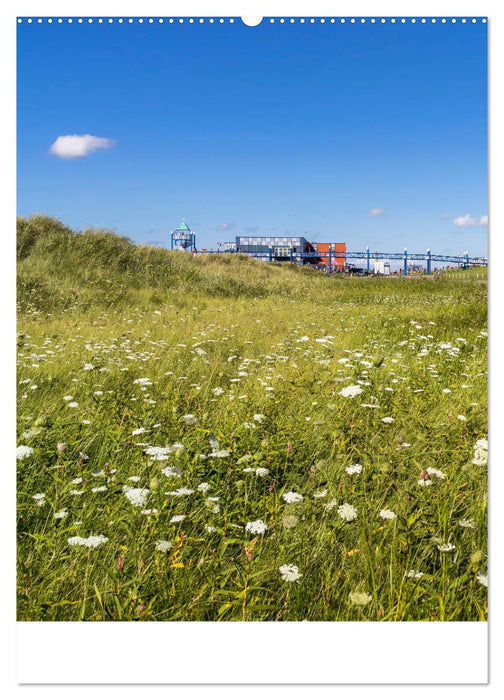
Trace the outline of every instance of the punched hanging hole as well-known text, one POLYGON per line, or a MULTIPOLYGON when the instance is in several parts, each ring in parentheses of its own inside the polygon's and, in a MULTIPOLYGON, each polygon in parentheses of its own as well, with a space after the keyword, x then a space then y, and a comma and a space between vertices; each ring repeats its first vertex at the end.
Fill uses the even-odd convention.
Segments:
POLYGON ((250 27, 254 27, 259 25, 262 21, 263 17, 252 17, 248 16, 246 17, 242 17, 241 19, 244 24, 250 27))

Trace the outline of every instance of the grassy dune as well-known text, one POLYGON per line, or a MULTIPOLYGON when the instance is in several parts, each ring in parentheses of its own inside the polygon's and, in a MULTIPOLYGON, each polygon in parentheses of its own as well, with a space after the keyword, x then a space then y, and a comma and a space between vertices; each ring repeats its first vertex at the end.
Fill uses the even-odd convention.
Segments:
POLYGON ((46 216, 18 220, 18 619, 33 620, 486 620, 487 522, 487 474, 485 441, 487 433, 486 356, 487 292, 483 270, 450 272, 439 279, 336 279, 291 265, 263 264, 239 255, 199 257, 140 246, 102 230, 76 233, 46 216))

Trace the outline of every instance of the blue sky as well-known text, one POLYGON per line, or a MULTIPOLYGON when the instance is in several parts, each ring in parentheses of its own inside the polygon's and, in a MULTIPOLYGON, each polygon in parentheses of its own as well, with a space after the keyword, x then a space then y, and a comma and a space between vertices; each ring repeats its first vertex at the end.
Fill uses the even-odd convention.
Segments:
POLYGON ((169 245, 169 234, 183 216, 196 232, 198 247, 210 247, 239 235, 303 235, 314 241, 346 241, 348 250, 401 251, 406 245, 411 252, 455 253, 467 250, 473 255, 487 254, 487 52, 485 23, 409 24, 282 24, 263 21, 259 27, 245 27, 238 18, 234 24, 61 24, 18 24, 18 214, 47 213, 80 230, 90 226, 111 228, 137 241, 169 245), (90 135, 100 140, 70 142, 57 138, 70 135, 90 135), (79 157, 63 157, 75 145, 91 152, 79 157))

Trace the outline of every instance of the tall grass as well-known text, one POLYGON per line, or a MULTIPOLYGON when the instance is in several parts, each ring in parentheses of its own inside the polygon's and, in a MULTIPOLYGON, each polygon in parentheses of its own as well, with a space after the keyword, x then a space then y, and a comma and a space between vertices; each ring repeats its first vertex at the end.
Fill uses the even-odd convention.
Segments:
POLYGON ((481 271, 463 271, 449 279, 335 279, 289 265, 264 264, 236 255, 199 257, 136 245, 109 232, 89 231, 78 234, 41 216, 18 222, 18 444, 30 448, 18 462, 18 617, 27 620, 473 620, 486 619, 486 460, 475 458, 475 443, 486 437, 486 290, 481 271), (145 490, 145 505, 133 505, 123 487, 145 490), (72 539, 99 535, 107 539, 93 549, 72 539), (299 579, 283 580, 281 566, 296 565, 299 579), (148 446, 168 448, 165 460, 153 459, 148 446), (267 529, 256 534, 246 525, 261 520, 267 529), (339 393, 349 385, 362 390, 352 398, 339 393), (354 520, 341 518, 350 505, 357 511, 354 520))

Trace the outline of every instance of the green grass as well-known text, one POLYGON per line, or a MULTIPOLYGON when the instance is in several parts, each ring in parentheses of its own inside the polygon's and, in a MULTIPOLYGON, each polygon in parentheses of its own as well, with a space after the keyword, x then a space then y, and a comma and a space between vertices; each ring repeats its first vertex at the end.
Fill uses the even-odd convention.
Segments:
POLYGON ((486 354, 487 287, 485 270, 452 271, 436 279, 333 278, 289 265, 264 264, 241 256, 198 256, 137 246, 108 232, 75 233, 45 216, 18 221, 18 444, 32 447, 34 454, 18 462, 18 620, 486 620, 486 588, 477 578, 487 571, 487 466, 472 464, 474 444, 487 435, 486 354), (145 507, 131 505, 123 490, 125 486, 148 489, 145 507), (69 538, 95 535, 109 538, 94 549, 69 544, 69 538), (175 446, 166 461, 151 461, 147 446, 175 446), (302 575, 295 583, 282 580, 279 566, 293 563, 302 575), (337 512, 344 502, 357 508, 357 518, 347 523, 337 512), (444 473, 422 488, 418 482, 428 467, 444 473), (246 523, 261 520, 268 526, 263 535, 246 532, 246 523), (338 393, 351 384, 363 389, 354 399, 338 393), (370 602, 356 606, 349 594, 367 592, 370 602), (282 497, 293 490, 304 498, 289 505, 282 497), (164 475, 166 466, 178 468, 180 477, 164 475), (156 550, 157 541, 170 541, 169 551, 156 550), (190 495, 166 495, 181 488, 194 490, 190 495), (384 508, 397 514, 392 520, 379 517, 384 508), (347 467, 362 464, 361 473, 347 474, 347 467), (442 543, 453 543, 453 552, 438 551, 442 543), (419 578, 405 576, 411 570, 423 572, 419 578), (45 493, 42 506, 32 496, 45 493))

